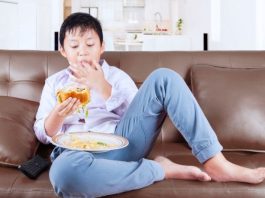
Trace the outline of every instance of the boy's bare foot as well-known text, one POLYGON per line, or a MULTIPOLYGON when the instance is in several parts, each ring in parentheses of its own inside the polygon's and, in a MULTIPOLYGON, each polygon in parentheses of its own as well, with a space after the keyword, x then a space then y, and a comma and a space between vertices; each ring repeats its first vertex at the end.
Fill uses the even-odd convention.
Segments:
POLYGON ((222 153, 220 153, 215 156, 204 163, 204 166, 205 170, 212 179, 212 180, 220 182, 224 182, 233 181, 249 183, 256 184, 260 183, 264 180, 265 176, 265 168, 250 169, 232 163, 225 159, 225 158, 222 153))
POLYGON ((154 160, 160 164, 164 170, 165 172, 165 178, 168 179, 179 179, 192 180, 209 181, 211 180, 210 176, 206 173, 202 171, 197 167, 193 166, 188 166, 177 164, 164 157, 160 156, 159 156, 154 159, 154 160))

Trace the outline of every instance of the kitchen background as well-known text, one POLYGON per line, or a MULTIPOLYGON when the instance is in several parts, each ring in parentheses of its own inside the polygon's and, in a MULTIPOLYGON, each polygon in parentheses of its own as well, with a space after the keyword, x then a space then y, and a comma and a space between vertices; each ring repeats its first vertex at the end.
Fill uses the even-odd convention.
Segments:
POLYGON ((265 50, 265 0, 150 0, 0 0, 0 49, 55 50, 55 32, 58 32, 61 24, 64 18, 73 12, 87 12, 98 18, 102 22, 107 51, 122 50, 170 51, 173 50, 203 50, 203 36, 206 32, 208 36, 208 50, 265 50))

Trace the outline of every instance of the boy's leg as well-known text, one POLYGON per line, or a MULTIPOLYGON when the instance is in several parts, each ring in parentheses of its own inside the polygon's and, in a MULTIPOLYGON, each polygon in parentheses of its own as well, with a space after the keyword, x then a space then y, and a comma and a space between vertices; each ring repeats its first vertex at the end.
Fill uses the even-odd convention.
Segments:
POLYGON ((157 136, 165 115, 164 110, 168 113, 175 125, 182 133, 190 145, 195 156, 202 162, 208 160, 205 164, 206 168, 212 177, 219 178, 213 174, 220 172, 226 177, 227 172, 223 171, 223 162, 233 169, 231 174, 237 174, 242 177, 234 177, 230 175, 230 178, 220 179, 220 181, 240 181, 252 183, 263 181, 265 173, 264 169, 252 170, 237 166, 225 160, 220 153, 222 148, 217 139, 209 124, 182 78, 174 72, 166 69, 161 69, 152 73, 143 85, 126 113, 117 127, 116 133, 129 138, 130 144, 127 148, 106 153, 93 155, 87 152, 65 151, 56 158, 50 170, 50 178, 56 192, 65 197, 84 196, 91 197, 100 196, 117 193, 144 187, 156 181, 162 180, 170 170, 172 174, 172 178, 195 179, 209 181, 208 177, 192 167, 192 171, 187 167, 182 167, 162 158, 158 159, 157 162, 140 158, 147 154, 151 147, 157 136), (184 176, 180 174, 179 168, 183 170, 189 169, 184 176), (248 173, 243 179, 241 172, 248 173), (194 177, 187 177, 191 172, 194 177), (254 172, 254 176, 250 175, 254 172))
MULTIPOLYGON (((174 169, 172 178, 187 179, 196 179, 206 181, 210 178, 195 167, 190 167, 178 165, 160 158, 156 162, 151 160, 143 159, 148 153, 158 134, 165 116, 165 109, 168 113, 175 114, 177 110, 171 105, 181 105, 176 103, 180 98, 185 101, 192 103, 191 107, 198 108, 194 103, 194 99, 188 98, 192 96, 180 76, 170 70, 160 69, 150 75, 135 98, 126 114, 121 121, 117 128, 116 133, 124 136, 128 138, 130 142, 128 147, 120 150, 104 153, 92 154, 87 152, 65 151, 54 150, 54 161, 50 171, 50 178, 55 190, 60 195, 67 196, 86 196, 91 197, 107 195, 145 187, 156 181, 163 180, 169 169, 174 169), (167 171, 163 169, 164 165, 168 167, 167 171), (171 104, 173 99, 174 104, 171 104)), ((186 107, 181 106, 180 110, 187 112, 186 107)), ((186 116, 181 116, 182 119, 186 116)))
POLYGON ((127 111, 119 123, 116 129, 116 133, 129 139, 130 144, 124 151, 124 158, 128 160, 132 159, 136 160, 146 156, 150 150, 159 132, 166 114, 167 113, 174 124, 176 128, 178 128, 192 149, 193 153, 202 164, 204 162, 218 153, 222 150, 222 147, 218 141, 214 132, 210 125, 182 77, 172 70, 166 69, 159 69, 151 73, 142 85, 127 111))
MULTIPOLYGON (((131 145, 127 148, 129 152, 125 153, 127 158, 137 159, 146 156, 157 136, 164 117, 164 111, 166 111, 170 118, 186 140, 192 149, 193 153, 201 163, 204 163, 204 168, 214 181, 236 181, 250 183, 259 183, 263 181, 265 177, 265 168, 249 169, 232 163, 225 159, 221 152, 222 148, 213 130, 186 84, 178 74, 168 69, 158 69, 151 74, 144 83, 124 116, 116 128, 116 133, 124 136, 128 138, 131 145)), ((174 178, 179 178, 177 169, 178 165, 173 167, 174 163, 169 164, 167 160, 163 159, 161 164, 167 177, 168 170, 171 170, 170 175, 174 178)), ((207 180, 207 176, 205 176, 203 180, 207 180)), ((194 178, 200 179, 199 176, 194 178)))
POLYGON ((151 160, 143 159, 133 162, 117 161, 119 160, 98 159, 92 154, 88 152, 65 150, 61 150, 60 153, 54 154, 60 156, 53 156, 53 162, 49 173, 51 182, 56 193, 62 197, 99 197, 107 195, 114 194, 145 187, 157 181, 164 179, 164 171, 159 165, 159 164, 151 160))

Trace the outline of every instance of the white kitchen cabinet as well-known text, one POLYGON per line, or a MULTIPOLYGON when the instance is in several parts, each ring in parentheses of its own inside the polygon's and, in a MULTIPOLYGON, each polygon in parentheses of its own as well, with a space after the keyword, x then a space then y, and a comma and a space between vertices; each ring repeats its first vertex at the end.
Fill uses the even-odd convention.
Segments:
MULTIPOLYGON (((142 35, 137 37, 140 39, 132 40, 134 39, 129 39, 121 40, 113 42, 113 46, 112 48, 106 47, 106 51, 116 51, 114 50, 121 51, 188 51, 192 50, 192 41, 190 37, 189 36, 181 35, 142 35)), ((106 42, 108 40, 109 42, 109 38, 105 38, 106 42)))
POLYGON ((185 51, 191 50, 192 45, 191 41, 192 42, 190 37, 182 35, 143 35, 142 39, 143 39, 142 51, 185 51))
POLYGON ((0 11, 1 15, 0 20, 0 25, 1 29, 0 36, 0 49, 16 49, 16 48, 18 45, 18 35, 17 37, 18 29, 18 25, 17 27, 18 21, 18 3, 14 1, 0 1, 0 11))
POLYGON ((54 32, 59 30, 61 24, 63 19, 63 0, 0 0, 0 26, 3 27, 0 32, 0 49, 8 49, 31 50, 54 50, 54 32))

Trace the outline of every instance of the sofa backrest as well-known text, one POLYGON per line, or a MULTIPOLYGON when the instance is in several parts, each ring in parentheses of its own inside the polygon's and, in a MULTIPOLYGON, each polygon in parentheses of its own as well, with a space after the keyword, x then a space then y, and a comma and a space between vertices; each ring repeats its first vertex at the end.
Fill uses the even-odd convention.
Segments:
MULTIPOLYGON (((221 51, 219 52, 210 51, 206 52, 104 52, 103 57, 110 65, 114 65, 120 68, 129 74, 139 87, 141 85, 150 72, 160 67, 167 67, 176 71, 184 78, 188 85, 190 85, 190 70, 192 65, 211 65, 232 68, 265 68, 265 51, 221 51)), ((65 58, 62 57, 59 52, 37 51, 26 51, 4 50, 0 50, 0 96, 8 96, 20 98, 38 102, 40 98, 41 92, 46 78, 52 74, 66 67, 68 63, 65 58)), ((182 141, 169 119, 167 118, 162 128, 162 132, 157 141, 182 141)))
MULTIPOLYGON (((234 68, 251 68, 249 67, 261 68, 265 67, 265 51, 255 52, 251 51, 234 51, 212 52, 206 52, 106 52, 102 55, 110 64, 119 67, 131 76, 138 86, 143 82, 150 72, 160 67, 168 67, 178 72, 186 81, 189 86, 190 84, 190 80, 189 71, 192 65, 210 65, 234 68)), ((0 50, 0 96, 9 96, 26 99, 34 101, 39 101, 40 96, 45 79, 52 74, 66 67, 68 63, 65 58, 62 57, 59 52, 37 51, 26 51, 4 50, 0 50)))
POLYGON ((46 77, 56 72, 66 66, 67 62, 62 58, 58 52, 50 52, 28 51, 8 51, 2 50, 0 53, 0 96, 8 96, 20 98, 38 102, 40 98, 41 93, 46 77))

